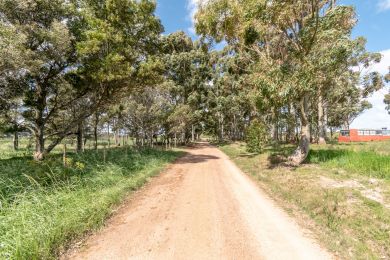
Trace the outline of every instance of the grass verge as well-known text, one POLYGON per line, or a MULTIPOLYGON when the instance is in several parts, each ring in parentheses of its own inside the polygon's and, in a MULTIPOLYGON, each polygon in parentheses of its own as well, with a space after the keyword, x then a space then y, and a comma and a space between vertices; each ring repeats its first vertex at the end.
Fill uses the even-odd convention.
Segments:
POLYGON ((29 157, 22 156, 0 160, 0 259, 51 259, 57 256, 61 248, 66 247, 70 241, 79 237, 89 231, 101 226, 117 204, 130 192, 139 188, 152 176, 156 175, 169 163, 179 156, 181 152, 150 150, 138 151, 123 148, 107 150, 106 162, 103 162, 102 152, 88 151, 82 154, 70 154, 67 160, 69 166, 63 167, 61 155, 54 155, 41 163, 36 163, 29 157))
POLYGON ((247 153, 244 144, 240 143, 224 145, 220 147, 244 172, 252 176, 262 188, 303 225, 311 229, 320 241, 339 258, 348 259, 390 259, 390 204, 389 157, 364 145, 360 148, 356 145, 352 147, 338 146, 314 146, 309 159, 309 163, 297 168, 291 168, 273 164, 273 156, 287 154, 292 148, 288 146, 277 149, 267 149, 265 153, 260 155, 247 153))

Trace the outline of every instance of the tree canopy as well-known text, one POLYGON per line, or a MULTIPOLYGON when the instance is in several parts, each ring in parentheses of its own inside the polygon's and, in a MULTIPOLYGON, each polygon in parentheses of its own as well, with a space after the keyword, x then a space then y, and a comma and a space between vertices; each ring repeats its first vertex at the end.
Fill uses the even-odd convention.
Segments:
MULTIPOLYGON (((289 160, 295 165, 305 161, 311 142, 326 143, 328 129, 348 127, 359 114, 372 106, 365 99, 384 86, 383 79, 389 81, 389 74, 384 78, 377 72, 365 72, 372 64, 380 61, 382 55, 366 51, 364 37, 352 38, 351 33, 357 22, 354 7, 338 5, 335 0, 270 1, 266 0, 210 0, 201 2, 196 17, 196 30, 201 38, 194 40, 183 32, 162 35, 163 27, 155 14, 156 2, 151 0, 33 0, 5 0, 0 2, 0 119, 4 132, 17 134, 22 131, 28 132, 35 141, 34 159, 41 160, 66 138, 76 136, 79 152, 88 138, 93 136, 95 149, 99 136, 114 134, 116 146, 120 144, 119 137, 131 136, 139 146, 161 144, 186 143, 204 133, 222 140, 247 140, 250 135, 257 145, 260 139, 272 142, 298 142, 298 147, 289 160), (218 51, 213 49, 214 42, 225 42, 225 49, 218 51)), ((390 97, 386 94, 385 101, 390 112, 390 97)))

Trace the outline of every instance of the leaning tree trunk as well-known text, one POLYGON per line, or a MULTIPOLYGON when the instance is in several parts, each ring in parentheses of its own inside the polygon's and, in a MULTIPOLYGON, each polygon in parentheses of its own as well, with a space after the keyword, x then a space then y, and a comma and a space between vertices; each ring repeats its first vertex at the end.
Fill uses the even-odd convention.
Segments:
POLYGON ((309 121, 307 116, 308 108, 308 98, 306 95, 300 102, 300 107, 301 127, 300 138, 298 147, 296 149, 293 154, 289 157, 289 161, 294 165, 299 165, 304 162, 304 161, 307 157, 309 153, 310 145, 310 132, 309 121))
POLYGON ((19 136, 17 131, 14 132, 13 145, 14 149, 16 152, 19 148, 19 136))
POLYGON ((326 138, 325 140, 326 134, 324 111, 324 106, 323 97, 319 90, 318 101, 318 144, 326 144, 326 138))

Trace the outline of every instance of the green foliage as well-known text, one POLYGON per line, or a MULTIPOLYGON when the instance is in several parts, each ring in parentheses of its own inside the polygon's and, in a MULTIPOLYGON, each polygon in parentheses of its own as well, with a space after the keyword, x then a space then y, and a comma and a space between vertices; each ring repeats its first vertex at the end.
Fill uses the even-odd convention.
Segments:
POLYGON ((246 133, 246 139, 247 149, 249 152, 256 153, 261 153, 267 144, 268 143, 269 135, 269 131, 264 123, 260 122, 260 121, 256 119, 251 122, 251 123, 249 127, 247 128, 246 133))
POLYGON ((386 109, 390 115, 390 94, 386 94, 385 97, 384 102, 386 105, 386 109))
MULTIPOLYGON (((325 124, 324 111, 328 112, 327 117, 334 126, 349 125, 353 119, 365 109, 370 108, 365 104, 359 105, 362 98, 383 87, 383 80, 379 73, 373 72, 363 77, 362 82, 360 72, 351 68, 360 65, 367 67, 380 60, 380 54, 366 52, 365 47, 365 40, 361 38, 351 39, 351 32, 356 23, 355 12, 352 6, 335 6, 332 0, 272 1, 245 0, 239 2, 230 0, 201 1, 196 18, 196 29, 203 37, 218 42, 225 40, 232 51, 228 55, 241 59, 239 66, 240 71, 234 73, 250 91, 256 101, 256 110, 252 108, 251 114, 259 113, 263 116, 263 120, 277 128, 281 118, 295 119, 295 126, 300 122, 302 141, 293 161, 300 163, 306 158, 310 136, 309 127, 315 128, 320 123, 325 124), (359 87, 359 82, 364 86, 363 92, 359 87)), ((285 124, 294 131, 294 123, 285 124)), ((274 133, 274 139, 279 138, 274 133)), ((321 132, 325 132, 322 126, 321 132)))
POLYGON ((77 131, 80 125, 97 110, 105 108, 115 100, 127 95, 137 87, 144 86, 156 81, 156 72, 163 66, 152 56, 158 53, 160 36, 163 29, 159 20, 154 14, 156 3, 148 0, 111 1, 107 0, 95 1, 84 0, 78 1, 45 0, 39 1, 19 0, 15 1, 5 0, 0 3, 0 43, 0 84, 2 88, 0 95, 0 109, 16 106, 13 110, 18 112, 18 120, 8 114, 5 118, 15 128, 28 129, 36 138, 35 159, 41 159, 59 144, 63 138, 77 131), (23 102, 13 102, 18 99, 23 102))
POLYGON ((30 156, 23 156, 0 160, 0 259, 46 259, 55 257, 59 248, 65 245, 71 240, 81 236, 86 232, 102 225, 105 219, 111 212, 112 207, 120 202, 129 192, 138 188, 147 181, 149 177, 157 174, 164 165, 174 160, 181 153, 170 151, 144 150, 140 151, 131 150, 127 152, 123 149, 108 149, 106 163, 103 163, 103 151, 91 151, 81 154, 69 154, 67 168, 63 167, 61 155, 52 155, 45 162, 34 162, 30 156))
MULTIPOLYGON (((389 90, 389 94, 386 94, 384 100, 385 105, 386 103, 386 109, 390 115, 390 88, 389 90)), ((390 81, 390 66, 389 69, 389 73, 385 75, 385 80, 388 84, 390 81)))

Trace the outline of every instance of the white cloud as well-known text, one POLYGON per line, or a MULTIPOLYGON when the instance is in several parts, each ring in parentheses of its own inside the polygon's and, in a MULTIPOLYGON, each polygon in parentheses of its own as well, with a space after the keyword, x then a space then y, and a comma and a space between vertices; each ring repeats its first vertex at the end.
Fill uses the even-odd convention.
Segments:
MULTIPOLYGON (((372 109, 366 111, 360 116, 352 123, 351 128, 364 128, 381 129, 382 127, 386 127, 390 130, 390 116, 385 109, 384 99, 384 95, 388 93, 388 90, 390 87, 389 83, 386 88, 379 91, 375 93, 372 97, 368 98, 368 101, 373 105, 372 109)), ((370 71, 377 71, 382 74, 386 74, 389 70, 390 62, 390 49, 380 52, 383 56, 381 62, 372 66, 370 71)))
POLYGON ((378 6, 379 11, 385 11, 390 9, 390 0, 381 0, 379 1, 377 6, 378 6))

